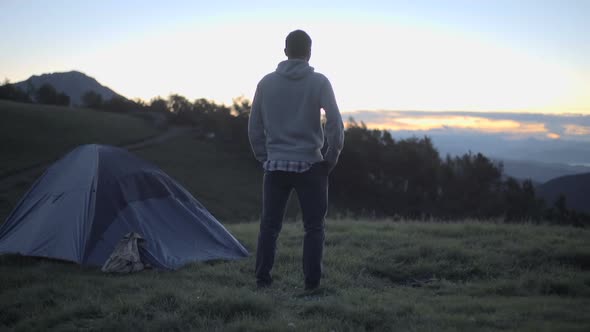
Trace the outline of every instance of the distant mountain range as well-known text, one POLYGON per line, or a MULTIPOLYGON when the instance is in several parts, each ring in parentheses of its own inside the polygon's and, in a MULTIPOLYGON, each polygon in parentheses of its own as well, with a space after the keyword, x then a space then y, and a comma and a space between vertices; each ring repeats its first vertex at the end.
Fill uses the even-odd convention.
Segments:
POLYGON ((495 162, 502 161, 504 168, 504 173, 517 179, 530 179, 537 184, 541 184, 553 179, 567 175, 580 174, 590 172, 590 167, 582 166, 575 166, 559 163, 550 163, 527 160, 517 160, 496 158, 495 162))
POLYGON ((101 95, 104 100, 108 100, 115 96, 121 96, 108 87, 102 85, 95 79, 83 73, 76 71, 71 71, 67 72, 60 72, 38 75, 34 75, 22 82, 14 83, 15 86, 25 91, 34 91, 44 84, 47 83, 51 84, 58 92, 62 92, 66 94, 70 97, 70 101, 72 105, 82 105, 82 96, 88 91, 93 91, 101 95))
POLYGON ((537 192, 549 205, 553 205, 560 194, 565 195, 566 199, 567 208, 587 213, 590 213, 590 173, 585 173, 583 174, 579 174, 560 177, 549 181, 537 187, 537 192))
POLYGON ((582 165, 590 164, 590 143, 582 141, 560 140, 541 140, 533 138, 518 140, 512 140, 504 138, 499 135, 480 134, 476 133, 466 134, 450 134, 442 135, 423 133, 430 136, 441 155, 460 155, 470 152, 476 153, 480 152, 497 162, 502 161, 504 165, 504 174, 521 180, 529 179, 538 184, 544 183, 552 179, 563 176, 590 172, 590 167, 582 165))
MULTIPOLYGON (((549 164, 590 164, 590 142, 586 141, 562 140, 542 140, 534 138, 520 139, 510 139, 502 136, 501 134, 495 135, 474 132, 469 134, 463 133, 449 134, 443 135, 425 132, 424 134, 431 137, 435 145, 442 155, 461 155, 470 151, 475 152, 480 152, 487 156, 494 157, 495 159, 529 161, 541 162, 549 164)), ((398 132, 396 136, 401 136, 398 132)))

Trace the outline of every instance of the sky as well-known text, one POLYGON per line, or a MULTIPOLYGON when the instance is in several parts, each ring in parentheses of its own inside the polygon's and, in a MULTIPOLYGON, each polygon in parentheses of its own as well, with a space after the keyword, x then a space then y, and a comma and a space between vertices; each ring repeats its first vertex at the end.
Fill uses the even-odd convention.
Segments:
POLYGON ((412 136, 431 135, 457 136, 464 140, 466 135, 483 135, 501 137, 509 141, 526 139, 547 140, 562 139, 590 143, 590 116, 577 114, 527 113, 444 111, 355 111, 346 113, 349 124, 351 118, 360 125, 360 121, 370 128, 379 129, 386 129, 398 132, 404 132, 412 136))
MULTIPOLYGON (((313 39, 311 66, 331 79, 341 109, 345 112, 399 110, 446 112, 446 122, 462 127, 474 119, 449 118, 455 111, 575 114, 590 115, 590 0, 562 0, 366 1, 130 1, 0 0, 0 31, 4 32, 0 47, 0 77, 16 82, 41 73, 80 70, 126 97, 146 99, 178 93, 192 99, 202 97, 226 103, 239 96, 252 97, 258 81, 285 58, 283 52, 285 36, 294 29, 305 29, 313 39)), ((470 124, 487 128, 514 126, 509 123, 480 122, 470 124)), ((560 133, 547 130, 544 136, 563 135, 565 126, 560 133)), ((433 116, 417 125, 427 127, 433 116)), ((590 132, 590 127, 582 126, 577 132, 590 132)), ((536 129, 525 124, 523 131, 536 129)))

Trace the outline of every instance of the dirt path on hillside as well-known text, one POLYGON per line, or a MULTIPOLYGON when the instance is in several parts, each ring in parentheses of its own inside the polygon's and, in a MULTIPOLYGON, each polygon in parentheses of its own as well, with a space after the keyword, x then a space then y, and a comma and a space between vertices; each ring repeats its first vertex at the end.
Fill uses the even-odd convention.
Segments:
MULTIPOLYGON (((28 185, 43 173, 47 167, 51 165, 54 162, 50 162, 40 165, 26 168, 22 170, 0 179, 0 193, 5 192, 17 186, 28 185)), ((189 132, 194 131, 194 128, 182 127, 170 127, 164 132, 158 135, 133 143, 118 145, 120 147, 132 151, 142 149, 153 145, 160 144, 168 140, 189 132)))
POLYGON ((126 149, 130 151, 138 150, 144 148, 148 146, 159 144, 177 136, 194 131, 194 128, 184 127, 171 127, 163 133, 151 138, 150 138, 137 142, 120 146, 121 147, 126 149))

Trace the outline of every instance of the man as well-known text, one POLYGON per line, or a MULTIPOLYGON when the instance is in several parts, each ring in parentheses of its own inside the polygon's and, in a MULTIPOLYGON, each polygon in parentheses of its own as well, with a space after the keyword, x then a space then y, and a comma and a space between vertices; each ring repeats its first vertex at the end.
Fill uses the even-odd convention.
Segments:
POLYGON ((292 190, 296 190, 301 206, 304 228, 303 268, 306 291, 319 287, 322 270, 322 262, 324 239, 324 224, 328 203, 328 175, 337 163, 344 139, 344 128, 341 117, 330 82, 324 75, 314 72, 314 68, 308 64, 311 54, 311 39, 305 31, 297 30, 288 34, 284 52, 288 59, 279 63, 276 71, 267 75, 259 82, 253 101, 248 128, 250 143, 256 159, 262 163, 265 171, 263 183, 263 208, 260 226, 256 259, 256 279, 258 287, 269 287, 272 283, 271 271, 274 263, 277 239, 280 232, 287 202, 292 190), (328 147, 324 156, 321 152, 324 142, 324 132, 321 122, 321 108, 326 115, 325 133, 328 147))

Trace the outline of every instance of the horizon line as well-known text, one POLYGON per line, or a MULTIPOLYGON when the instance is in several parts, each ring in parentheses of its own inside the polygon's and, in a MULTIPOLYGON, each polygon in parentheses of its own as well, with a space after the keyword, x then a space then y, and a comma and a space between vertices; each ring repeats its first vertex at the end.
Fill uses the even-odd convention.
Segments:
MULTIPOLYGON (((499 114, 519 114, 542 115, 577 116, 590 116, 590 107, 580 107, 568 108, 564 111, 557 111, 551 110, 543 111, 536 109, 486 109, 484 108, 475 110, 471 109, 426 109, 413 108, 409 109, 395 108, 383 108, 378 108, 341 109, 341 113, 368 112, 412 112, 435 113, 476 113, 499 114)), ((112 88, 99 82, 95 77, 88 74, 85 71, 77 69, 49 72, 38 74, 32 74, 22 81, 12 82, 7 76, 3 79, 2 83, 17 84, 23 82, 33 77, 55 74, 79 73, 93 79, 102 86, 111 90, 120 96, 132 101, 139 100, 146 103, 154 99, 160 98, 164 99, 172 95, 177 95, 182 96, 190 100, 204 99, 225 106, 232 106, 224 101, 220 101, 213 98, 203 97, 189 98, 179 93, 173 92, 169 92, 165 98, 162 94, 158 94, 149 98, 135 97, 128 97, 117 92, 112 88)), ((253 99, 243 94, 239 94, 231 99, 245 98, 250 101, 253 99)))

